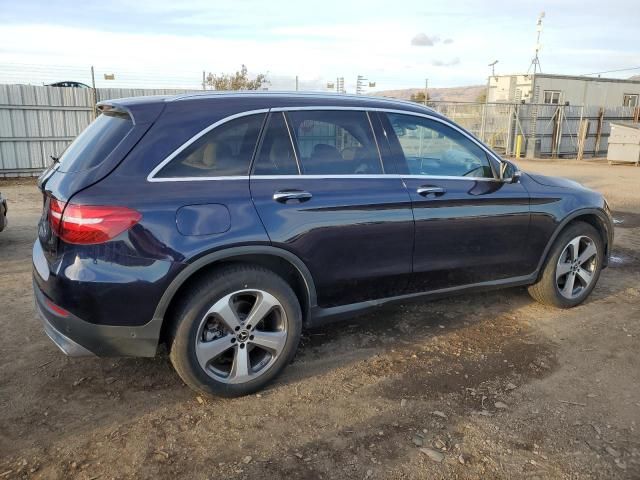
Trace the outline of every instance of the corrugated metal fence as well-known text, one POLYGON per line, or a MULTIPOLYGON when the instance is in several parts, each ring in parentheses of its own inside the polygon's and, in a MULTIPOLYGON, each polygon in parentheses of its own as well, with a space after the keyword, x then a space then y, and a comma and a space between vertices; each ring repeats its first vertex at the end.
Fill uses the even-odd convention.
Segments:
MULTIPOLYGON (((60 155, 68 145, 93 119, 93 109, 94 101, 92 89, 0 84, 0 177, 37 175, 50 163, 50 156, 60 155)), ((97 101, 118 98, 147 95, 169 95, 187 93, 187 90, 143 89, 109 89, 96 89, 97 101)))

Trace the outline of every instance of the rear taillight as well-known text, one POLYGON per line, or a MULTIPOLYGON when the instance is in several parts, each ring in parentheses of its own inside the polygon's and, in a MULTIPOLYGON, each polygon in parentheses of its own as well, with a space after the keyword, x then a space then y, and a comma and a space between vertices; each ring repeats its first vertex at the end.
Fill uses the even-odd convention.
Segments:
POLYGON ((132 227, 141 219, 141 214, 135 210, 124 207, 116 206, 79 205, 71 203, 65 205, 57 199, 51 198, 50 202, 49 215, 51 229, 65 242, 75 244, 96 244, 106 242, 132 227))

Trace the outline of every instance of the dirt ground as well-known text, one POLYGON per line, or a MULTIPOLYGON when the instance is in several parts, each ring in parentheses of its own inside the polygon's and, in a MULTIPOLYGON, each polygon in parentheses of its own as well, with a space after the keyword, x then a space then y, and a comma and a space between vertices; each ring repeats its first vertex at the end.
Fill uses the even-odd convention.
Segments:
POLYGON ((30 252, 41 202, 32 180, 0 183, 0 190, 9 200, 10 225, 0 239, 0 479, 25 478, 129 479, 164 478, 222 479, 289 478, 330 479, 433 478, 640 478, 640 168, 574 161, 520 161, 523 169, 572 178, 606 193, 618 220, 613 260, 587 303, 563 312, 534 303, 523 288, 387 307, 361 317, 305 334, 296 359, 274 385, 257 395, 231 400, 202 399, 190 391, 174 373, 165 354, 153 359, 67 359, 45 336, 32 308, 30 252))

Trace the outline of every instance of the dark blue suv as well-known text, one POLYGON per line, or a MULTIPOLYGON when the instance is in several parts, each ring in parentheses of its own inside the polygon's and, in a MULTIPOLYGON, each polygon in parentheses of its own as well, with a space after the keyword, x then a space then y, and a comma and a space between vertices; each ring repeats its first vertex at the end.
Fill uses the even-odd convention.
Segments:
POLYGON ((234 396, 256 391, 276 376, 294 356, 302 329, 386 303, 418 297, 430 298, 490 288, 527 285, 535 300, 565 309, 586 300, 608 260, 614 228, 605 198, 573 181, 522 173, 460 127, 430 109, 408 102, 343 95, 265 93, 205 93, 179 96, 123 99, 99 103, 100 115, 38 180, 43 194, 43 213, 33 251, 35 299, 49 337, 68 355, 154 356, 160 343, 165 343, 177 372, 188 385, 207 394, 234 396))

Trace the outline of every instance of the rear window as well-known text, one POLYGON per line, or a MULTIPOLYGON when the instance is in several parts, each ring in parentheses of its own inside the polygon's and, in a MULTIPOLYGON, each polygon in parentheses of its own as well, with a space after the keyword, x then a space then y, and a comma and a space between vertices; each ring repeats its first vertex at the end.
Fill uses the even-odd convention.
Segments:
POLYGON ((86 170, 97 166, 103 162, 106 158, 126 136, 133 127, 133 123, 127 114, 119 113, 103 113, 86 128, 71 144, 64 152, 60 159, 61 164, 58 170, 65 172, 72 172, 86 170))

